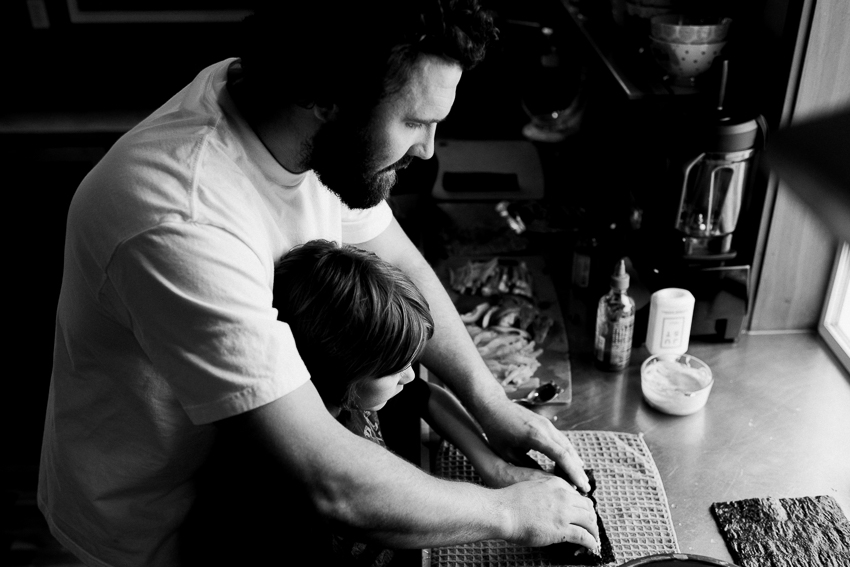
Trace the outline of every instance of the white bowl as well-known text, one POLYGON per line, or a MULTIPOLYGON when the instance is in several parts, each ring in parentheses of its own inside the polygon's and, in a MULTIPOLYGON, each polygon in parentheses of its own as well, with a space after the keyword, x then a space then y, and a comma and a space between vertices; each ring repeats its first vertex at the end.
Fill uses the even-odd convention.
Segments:
POLYGON ((711 370, 706 363, 689 354, 656 354, 646 359, 641 367, 641 387, 644 398, 650 406, 670 415, 683 416, 695 413, 705 406, 714 382, 711 370))
POLYGON ((707 44, 688 44, 665 41, 650 37, 650 51, 658 65, 665 71, 676 79, 692 80, 710 69, 714 60, 722 51, 726 44, 726 41, 707 44))

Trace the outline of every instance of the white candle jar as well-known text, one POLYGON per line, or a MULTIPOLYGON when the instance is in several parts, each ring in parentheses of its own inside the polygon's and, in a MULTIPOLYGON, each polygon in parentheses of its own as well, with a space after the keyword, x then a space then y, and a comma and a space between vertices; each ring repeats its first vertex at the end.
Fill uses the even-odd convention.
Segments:
POLYGON ((651 297, 648 328, 646 342, 647 350, 652 354, 684 354, 688 348, 695 301, 694 297, 688 290, 676 288, 667 288, 656 291, 651 297))

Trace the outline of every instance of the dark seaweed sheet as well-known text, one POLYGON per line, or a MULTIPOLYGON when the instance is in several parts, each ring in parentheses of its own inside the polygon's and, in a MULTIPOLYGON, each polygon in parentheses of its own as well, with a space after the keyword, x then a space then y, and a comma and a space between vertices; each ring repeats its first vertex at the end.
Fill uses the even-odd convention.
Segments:
MULTIPOLYGON (((597 523, 601 546, 599 556, 583 546, 568 542, 554 544, 543 548, 551 562, 562 565, 577 565, 588 566, 601 565, 615 562, 613 548, 605 530, 601 517, 597 514, 597 523)), ((597 507, 597 502, 594 496, 596 488, 596 481, 592 470, 588 469, 584 471, 587 474, 590 486, 590 491, 584 495, 590 498, 596 511, 597 507)), ((553 473, 566 479, 566 476, 558 466, 553 473)))
POLYGON ((847 567, 850 563, 850 524, 833 497, 827 496, 793 498, 760 498, 711 504, 711 510, 734 560, 742 567, 847 567))

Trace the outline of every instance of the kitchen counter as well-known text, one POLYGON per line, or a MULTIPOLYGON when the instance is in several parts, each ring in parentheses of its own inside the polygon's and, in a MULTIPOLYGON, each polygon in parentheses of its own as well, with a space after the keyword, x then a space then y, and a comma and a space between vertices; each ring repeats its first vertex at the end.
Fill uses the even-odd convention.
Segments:
POLYGON ((681 552, 733 560, 710 512, 711 503, 763 497, 787 498, 823 495, 833 496, 850 519, 850 378, 817 335, 810 333, 755 335, 742 334, 734 343, 710 343, 692 339, 688 352, 708 363, 716 380, 706 407, 695 414, 682 417, 669 416, 652 409, 641 397, 640 364, 650 355, 643 345, 635 348, 628 369, 615 373, 596 370, 593 361, 593 331, 588 319, 594 313, 565 290, 566 263, 549 258, 547 270, 558 290, 568 335, 572 397, 569 404, 540 406, 533 410, 550 418, 560 430, 611 431, 642 435, 660 472, 681 552))
POLYGON ((559 429, 620 431, 643 435, 661 474, 681 552, 732 560, 708 508, 713 502, 773 496, 780 498, 822 495, 832 495, 850 518, 850 379, 815 334, 743 335, 735 344, 692 344, 688 352, 710 364, 716 381, 705 409, 691 416, 673 417, 654 410, 642 400, 640 385, 640 364, 649 355, 643 346, 634 351, 629 369, 618 373, 607 373, 594 369, 589 339, 573 327, 571 337, 573 399, 569 406, 550 406, 537 409, 554 419, 559 429))

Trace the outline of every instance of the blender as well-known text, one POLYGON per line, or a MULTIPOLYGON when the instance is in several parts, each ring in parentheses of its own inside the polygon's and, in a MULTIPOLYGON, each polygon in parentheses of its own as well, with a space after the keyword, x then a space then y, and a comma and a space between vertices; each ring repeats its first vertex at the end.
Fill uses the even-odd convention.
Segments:
POLYGON ((675 225, 675 229, 681 234, 682 252, 686 258, 710 256, 723 256, 723 260, 734 258, 731 246, 732 234, 736 229, 748 176, 756 150, 753 146, 758 128, 755 118, 740 122, 734 121, 718 124, 714 139, 708 143, 705 150, 685 164, 684 173, 675 225))
POLYGON ((724 112, 723 103, 726 80, 722 80, 717 110, 713 122, 709 122, 704 131, 697 154, 687 159, 683 166, 682 181, 674 227, 681 240, 681 253, 685 259, 698 260, 727 260, 735 257, 735 252, 732 248, 732 234, 736 229, 754 159, 759 148, 759 132, 763 142, 766 131, 766 122, 762 116, 737 116, 724 112))

